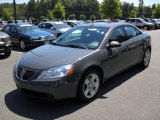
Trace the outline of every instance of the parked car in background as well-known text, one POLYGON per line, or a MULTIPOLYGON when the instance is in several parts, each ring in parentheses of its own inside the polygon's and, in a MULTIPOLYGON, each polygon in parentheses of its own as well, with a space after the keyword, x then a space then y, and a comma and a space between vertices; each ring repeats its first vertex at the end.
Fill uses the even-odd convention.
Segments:
POLYGON ((94 23, 96 23, 100 22, 101 24, 101 22, 108 23, 111 21, 108 19, 101 19, 99 20, 95 20, 94 23))
POLYGON ((18 89, 29 95, 45 99, 61 99, 71 97, 79 97, 80 100, 85 101, 89 101, 94 99, 98 93, 104 82, 113 76, 129 68, 134 65, 139 64, 144 68, 147 68, 150 62, 151 52, 151 36, 146 33, 144 33, 136 27, 130 24, 122 23, 95 23, 91 25, 78 26, 71 29, 57 38, 50 44, 39 47, 23 55, 17 62, 14 66, 13 71, 13 75, 14 81, 18 89))
POLYGON ((160 19, 153 19, 156 23, 157 24, 157 28, 160 29, 160 19))
POLYGON ((153 23, 147 22, 145 21, 141 18, 129 18, 129 21, 127 18, 128 23, 130 23, 138 27, 138 28, 142 28, 146 30, 149 30, 154 28, 154 27, 153 23))
POLYGON ((0 21, 0 30, 6 25, 7 25, 8 22, 6 21, 0 21))
POLYGON ((5 34, 7 33, 1 32, 0 33, 0 54, 4 53, 3 54, 7 57, 10 56, 11 52, 11 41, 9 35, 5 34))
POLYGON ((79 26, 84 24, 84 22, 82 21, 73 20, 70 20, 63 22, 67 24, 71 27, 74 27, 79 26))
POLYGON ((64 33, 72 27, 69 26, 65 23, 58 21, 50 21, 48 22, 43 22, 38 25, 39 28, 45 31, 52 33, 55 37, 59 37, 60 35, 64 33))
POLYGON ((11 41, 13 45, 19 45, 23 51, 29 47, 35 47, 49 43, 49 41, 54 39, 54 35, 48 32, 44 31, 43 31, 36 26, 35 25, 22 23, 20 24, 9 24, 4 27, 3 31, 8 34, 11 38, 11 41))
POLYGON ((148 18, 144 18, 142 19, 146 22, 153 23, 154 27, 154 29, 157 29, 157 25, 156 21, 152 20, 154 19, 148 18))

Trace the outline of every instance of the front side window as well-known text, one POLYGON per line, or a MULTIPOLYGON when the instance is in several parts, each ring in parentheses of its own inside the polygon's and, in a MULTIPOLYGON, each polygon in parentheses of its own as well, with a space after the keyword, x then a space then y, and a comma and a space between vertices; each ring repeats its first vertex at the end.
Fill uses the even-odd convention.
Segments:
POLYGON ((49 23, 46 24, 46 29, 50 29, 53 28, 53 25, 49 23))
POLYGON ((97 49, 98 47, 101 43, 104 38, 106 33, 108 32, 109 28, 105 27, 101 27, 87 26, 81 26, 74 28, 70 30, 63 34, 52 42, 55 44, 55 43, 57 44, 65 46, 72 46, 83 47, 89 49, 97 49))
POLYGON ((112 33, 110 38, 109 41, 117 41, 121 43, 125 40, 125 36, 124 32, 122 28, 116 28, 112 33))

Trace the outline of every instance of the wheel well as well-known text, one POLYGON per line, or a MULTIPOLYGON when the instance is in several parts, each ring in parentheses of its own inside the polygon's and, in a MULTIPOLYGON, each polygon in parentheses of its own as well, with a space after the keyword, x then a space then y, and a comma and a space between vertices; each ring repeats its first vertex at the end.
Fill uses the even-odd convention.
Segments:
POLYGON ((23 41, 23 38, 19 38, 19 44, 22 39, 23 41))
POLYGON ((151 46, 146 47, 149 48, 151 50, 152 50, 151 47, 151 46))
POLYGON ((82 77, 84 75, 86 71, 93 69, 97 71, 100 75, 102 80, 102 84, 103 82, 103 78, 104 74, 102 68, 98 66, 92 66, 88 68, 83 72, 82 77))

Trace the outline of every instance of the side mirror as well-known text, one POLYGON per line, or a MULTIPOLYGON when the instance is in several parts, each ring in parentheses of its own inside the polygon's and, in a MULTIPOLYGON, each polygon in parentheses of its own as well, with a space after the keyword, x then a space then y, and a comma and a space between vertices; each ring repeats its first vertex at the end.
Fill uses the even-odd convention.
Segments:
POLYGON ((109 44, 108 48, 122 47, 121 46, 121 44, 117 41, 111 41, 109 44))

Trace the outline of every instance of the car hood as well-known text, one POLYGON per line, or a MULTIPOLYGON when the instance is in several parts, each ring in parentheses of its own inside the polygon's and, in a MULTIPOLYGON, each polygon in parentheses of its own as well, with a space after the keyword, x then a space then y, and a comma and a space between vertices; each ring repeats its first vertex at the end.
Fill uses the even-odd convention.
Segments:
POLYGON ((32 37, 36 37, 45 36, 50 36, 51 34, 51 33, 44 31, 28 31, 30 32, 26 32, 22 34, 32 37))
POLYGON ((33 69, 38 69, 40 70, 49 68, 62 65, 71 64, 75 62, 85 56, 93 52, 95 50, 88 50, 84 49, 72 48, 65 47, 52 45, 48 44, 49 45, 45 45, 32 50, 23 55, 19 62, 19 64, 25 67, 33 69))
POLYGON ((0 38, 5 38, 9 37, 9 35, 3 32, 0 32, 0 38))
POLYGON ((69 30, 70 29, 72 28, 61 28, 63 29, 59 29, 59 32, 63 33, 69 30))

